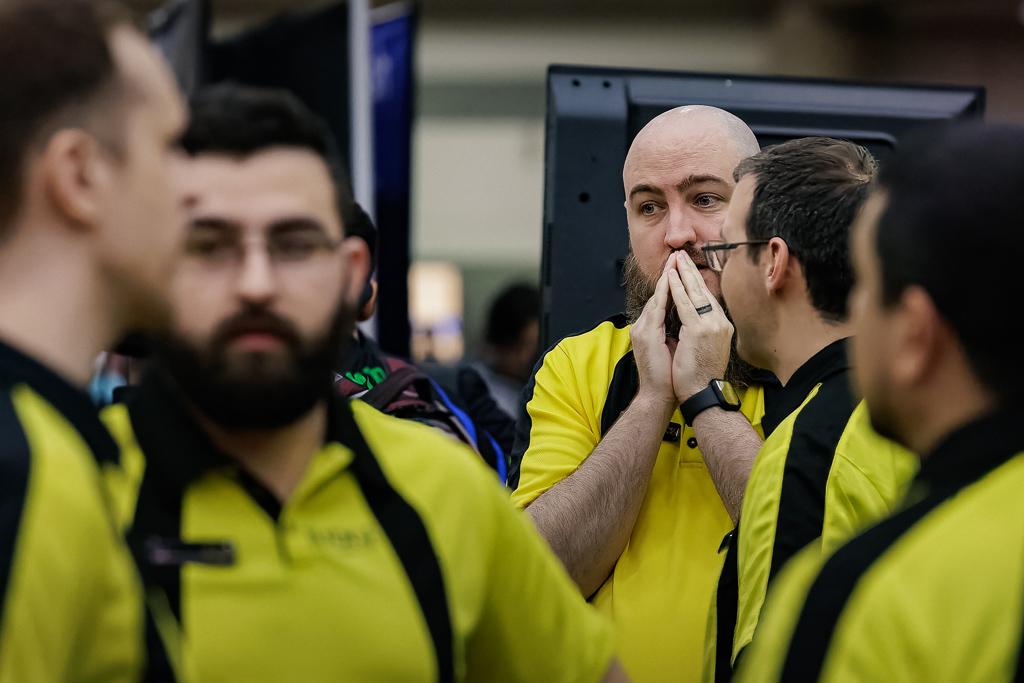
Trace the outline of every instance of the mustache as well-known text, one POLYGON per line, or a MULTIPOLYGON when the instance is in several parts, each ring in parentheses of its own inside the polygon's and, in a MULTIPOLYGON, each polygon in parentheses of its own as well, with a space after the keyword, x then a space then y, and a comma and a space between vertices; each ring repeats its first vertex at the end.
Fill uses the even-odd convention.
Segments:
POLYGON ((250 306, 221 322, 215 329, 211 338, 211 345, 215 348, 223 348, 232 340, 244 334, 268 334, 278 337, 293 349, 301 345, 301 335, 294 323, 262 306, 250 306))
MULTIPOLYGON (((699 267, 707 267, 708 265, 707 257, 702 248, 689 245, 687 245, 681 249, 676 250, 672 253, 684 252, 688 255, 695 265, 699 267)), ((662 266, 663 271, 664 266, 668 259, 668 256, 662 266)))

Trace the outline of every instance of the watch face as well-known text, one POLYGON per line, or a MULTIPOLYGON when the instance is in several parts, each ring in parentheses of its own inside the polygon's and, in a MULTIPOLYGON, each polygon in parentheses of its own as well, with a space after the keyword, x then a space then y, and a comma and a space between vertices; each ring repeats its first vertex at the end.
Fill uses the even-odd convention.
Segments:
POLYGON ((722 396, 729 405, 740 406, 740 399, 737 393, 730 383, 720 380, 715 381, 722 396))

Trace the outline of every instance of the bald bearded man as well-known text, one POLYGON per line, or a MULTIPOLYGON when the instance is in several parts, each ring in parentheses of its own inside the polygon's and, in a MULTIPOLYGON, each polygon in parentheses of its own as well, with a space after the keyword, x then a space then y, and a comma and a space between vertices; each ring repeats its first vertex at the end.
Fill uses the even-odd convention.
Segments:
POLYGON ((745 379, 737 394, 717 381, 726 379, 727 367, 699 367, 700 345, 730 345, 733 329, 721 308, 718 275, 707 268, 700 248, 707 240, 719 238, 726 209, 734 191, 733 170, 742 159, 759 151, 755 136, 739 118, 713 107, 693 106, 670 110, 652 120, 635 138, 625 161, 623 179, 631 249, 626 263, 627 311, 583 333, 565 338, 543 357, 523 395, 510 479, 514 504, 525 508, 587 598, 618 625, 622 661, 635 682, 698 680, 709 604, 721 567, 720 544, 737 519, 750 466, 762 439, 763 389, 745 379), (710 398, 694 432, 694 416, 679 407, 694 396, 710 398), (699 315, 703 323, 680 337, 679 307, 691 306, 690 317, 699 315), (687 275, 691 297, 684 296, 679 273, 687 275), (693 267, 703 276, 703 285, 692 286, 693 267))

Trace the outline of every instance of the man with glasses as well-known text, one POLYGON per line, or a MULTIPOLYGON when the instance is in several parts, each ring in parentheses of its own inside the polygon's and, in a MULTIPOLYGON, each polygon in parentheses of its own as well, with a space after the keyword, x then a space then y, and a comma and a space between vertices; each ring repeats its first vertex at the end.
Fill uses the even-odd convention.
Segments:
POLYGON ((737 117, 716 108, 693 106, 670 110, 652 120, 633 140, 622 171, 631 251, 626 263, 627 311, 587 331, 564 339, 545 354, 524 392, 510 477, 514 503, 525 508, 585 595, 616 623, 624 666, 637 681, 698 680, 708 607, 722 563, 717 549, 739 515, 749 464, 734 453, 755 454, 762 441, 758 428, 763 407, 762 389, 745 374, 727 371, 732 328, 713 295, 695 305, 716 314, 698 336, 682 331, 665 270, 675 268, 677 254, 694 260, 711 293, 718 291, 718 274, 707 268, 700 249, 703 242, 720 236, 723 219, 734 190, 733 170, 742 159, 759 151, 754 135, 737 117), (680 404, 708 388, 716 409, 680 413, 680 404), (721 365, 693 366, 708 356, 717 363, 719 349, 725 354, 721 365), (725 384, 708 387, 711 380, 735 379, 736 393, 725 384))
MULTIPOLYGON (((736 347, 743 360, 774 373, 782 385, 761 420, 767 438, 757 453, 747 483, 741 519, 731 538, 708 624, 704 680, 729 681, 733 663, 752 638, 769 582, 792 555, 812 541, 826 554, 865 525, 889 514, 915 469, 912 456, 872 431, 864 404, 858 405, 851 390, 847 345, 851 332, 846 299, 854 282, 848 247, 850 226, 868 194, 876 163, 867 150, 849 142, 824 138, 802 138, 771 147, 741 162, 733 173, 738 185, 725 217, 721 240, 704 245, 708 266, 721 274, 721 289, 736 329, 736 347)), ((683 335, 694 334, 720 312, 697 313, 711 295, 693 264, 684 258, 667 280, 679 307, 683 335)), ((707 363, 723 365, 726 351, 720 349, 718 360, 707 363)))
POLYGON ((345 219, 351 215, 351 194, 322 124, 291 95, 224 85, 197 96, 183 144, 189 155, 180 165, 189 221, 186 252, 172 280, 173 333, 155 342, 155 365, 141 385, 103 415, 122 444, 121 468, 112 474, 130 543, 139 557, 148 590, 173 613, 183 667, 198 681, 456 681, 622 681, 607 622, 588 607, 528 521, 511 508, 501 488, 474 452, 429 427, 389 416, 335 394, 332 369, 352 331, 367 270, 367 245, 358 237, 345 238, 345 219))

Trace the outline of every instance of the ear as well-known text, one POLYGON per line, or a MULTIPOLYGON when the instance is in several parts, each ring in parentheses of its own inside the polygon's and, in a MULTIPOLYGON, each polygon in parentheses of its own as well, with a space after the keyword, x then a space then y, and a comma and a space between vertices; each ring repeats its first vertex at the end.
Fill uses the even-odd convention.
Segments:
POLYGON ((351 305, 356 306, 365 283, 369 268, 369 251, 366 242, 360 237, 353 236, 343 240, 340 248, 345 269, 344 277, 342 285, 343 289, 343 298, 351 305))
POLYGON ((891 368, 893 379, 900 384, 917 386, 928 379, 946 351, 950 340, 940 315, 933 301, 924 289, 918 286, 911 286, 904 291, 895 310, 891 312, 892 322, 888 329, 891 341, 891 368))
POLYGON ((777 294, 796 278, 801 275, 798 262, 791 256, 787 243, 780 238, 774 237, 763 247, 760 262, 764 270, 766 288, 770 294, 777 294))
POLYGON ((40 172, 47 197, 52 205, 52 209, 77 228, 84 228, 101 223, 104 191, 109 186, 110 170, 104 159, 104 154, 96 139, 81 129, 68 128, 57 131, 48 141, 36 164, 40 172))
POLYGON ((374 279, 363 285, 370 288, 371 292, 369 299, 357 315, 357 322, 364 322, 370 319, 375 312, 378 289, 378 284, 374 279))

